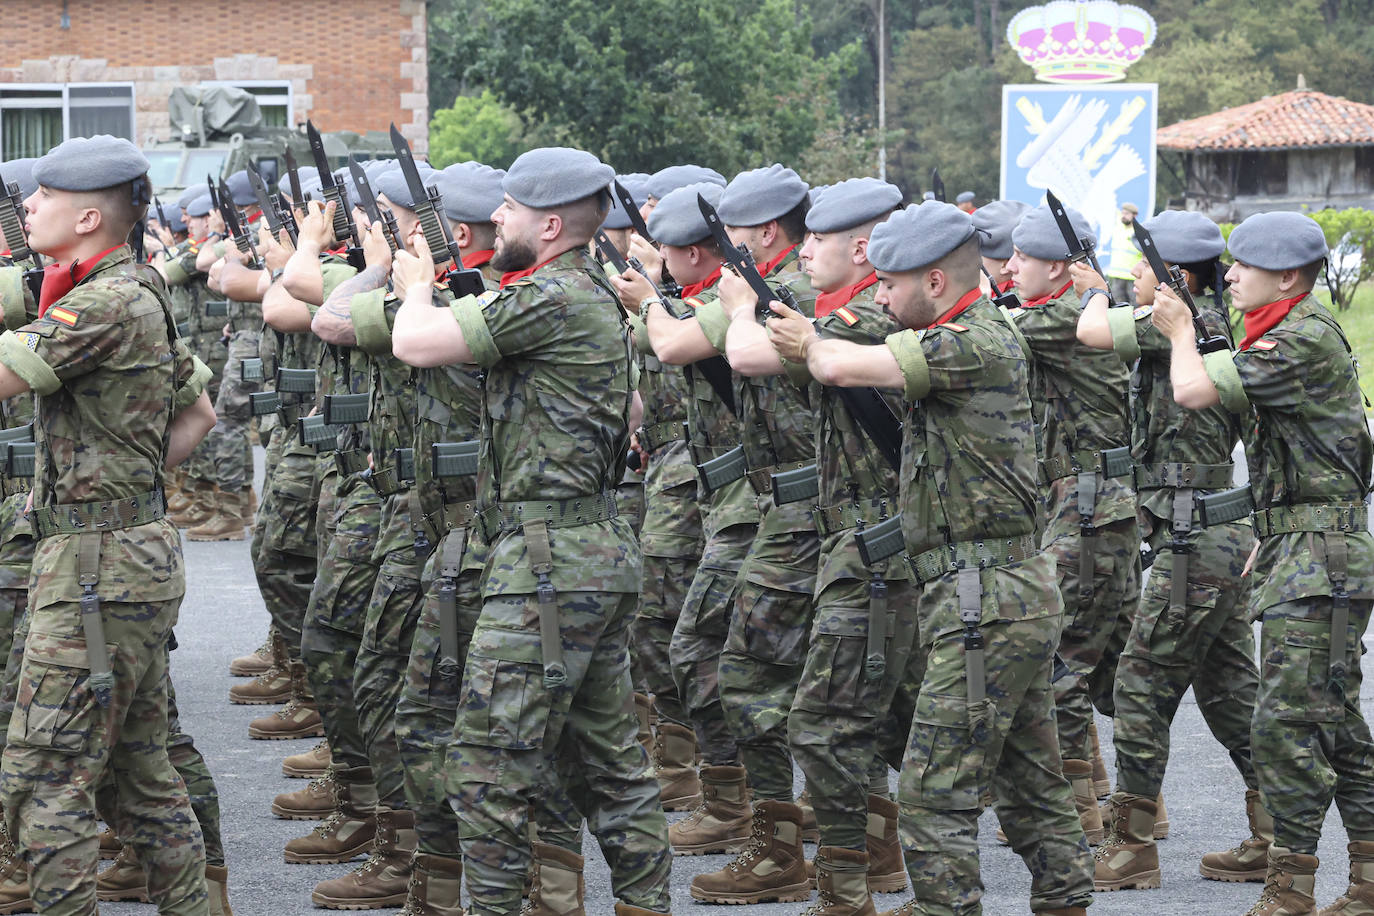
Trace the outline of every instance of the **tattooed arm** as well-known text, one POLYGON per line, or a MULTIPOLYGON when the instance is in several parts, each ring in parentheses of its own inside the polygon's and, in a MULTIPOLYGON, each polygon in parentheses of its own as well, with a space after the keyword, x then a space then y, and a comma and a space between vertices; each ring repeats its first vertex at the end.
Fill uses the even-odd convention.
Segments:
POLYGON ((382 287, 387 281, 387 269, 382 265, 371 265, 353 277, 339 284, 312 319, 311 330, 326 343, 353 347, 357 343, 355 330, 352 323, 351 302, 353 296, 382 287))

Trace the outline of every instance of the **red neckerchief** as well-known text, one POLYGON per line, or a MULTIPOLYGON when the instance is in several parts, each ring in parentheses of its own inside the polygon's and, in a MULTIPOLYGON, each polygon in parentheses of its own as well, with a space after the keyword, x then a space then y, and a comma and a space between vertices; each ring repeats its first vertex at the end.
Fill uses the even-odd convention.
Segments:
POLYGON ((795 243, 778 254, 777 256, 765 263, 758 265, 758 270, 761 276, 766 277, 770 275, 773 271, 786 257, 790 253, 796 248, 795 243))
POLYGON ((701 281, 686 285, 682 288, 681 297, 684 300, 694 296, 700 295, 703 291, 712 287, 721 279, 722 266, 719 266, 707 277, 701 281))
POLYGON ((996 291, 1003 294, 1011 292, 1015 285, 1015 281, 1010 279, 1004 283, 1004 285, 996 291))
POLYGON ((494 249, 484 249, 470 252, 461 256, 461 261, 462 267, 469 269, 482 266, 489 262, 494 255, 494 249))
POLYGON ((508 272, 502 275, 499 282, 499 287, 504 288, 509 284, 529 276, 564 253, 563 252, 531 267, 518 271, 508 272))
POLYGON ((263 217, 263 211, 259 208, 250 213, 246 213, 244 217, 244 226, 250 225, 259 220, 263 217))
POLYGON ((1044 295, 1024 300, 1022 304, 1025 307, 1035 307, 1046 304, 1050 300, 1060 298, 1072 285, 1072 280, 1058 290, 1044 295))
POLYGON ((87 259, 66 264, 52 264, 45 266, 39 304, 39 317, 43 317, 51 306, 60 300, 66 295, 91 272, 99 261, 125 245, 122 243, 87 259))
POLYGON ((347 242, 341 244, 336 248, 326 250, 325 254, 342 257, 345 256, 347 249, 347 242))
POLYGON ((1282 321, 1297 303, 1307 296, 1307 292, 1294 297, 1277 301, 1244 314, 1243 322, 1246 333, 1240 345, 1240 350, 1245 350, 1282 321))
POLYGON ((965 311, 970 306, 980 298, 983 294, 980 288, 976 287, 961 296, 953 307, 932 322, 932 326, 948 323, 965 311))
POLYGON ((815 303, 815 314, 817 318, 825 317, 836 309, 849 303, 860 292, 877 283, 876 272, 872 272, 859 282, 832 292, 820 293, 817 297, 815 303))

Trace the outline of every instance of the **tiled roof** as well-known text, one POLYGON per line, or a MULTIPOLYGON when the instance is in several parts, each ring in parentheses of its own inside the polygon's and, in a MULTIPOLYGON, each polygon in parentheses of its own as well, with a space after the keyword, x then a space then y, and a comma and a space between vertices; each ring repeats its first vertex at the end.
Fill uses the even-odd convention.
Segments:
POLYGON ((1157 146, 1162 149, 1207 151, 1268 149, 1272 150, 1337 146, 1374 145, 1374 105, 1363 104, 1309 90, 1296 90, 1165 127, 1157 130, 1157 146))

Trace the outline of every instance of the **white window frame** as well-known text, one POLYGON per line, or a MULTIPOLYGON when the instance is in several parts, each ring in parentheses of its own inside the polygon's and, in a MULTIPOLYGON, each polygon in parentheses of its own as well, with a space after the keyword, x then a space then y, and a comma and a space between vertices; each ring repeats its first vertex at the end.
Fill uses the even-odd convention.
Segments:
POLYGON ((287 80, 207 80, 199 82, 201 87, 224 87, 239 88, 247 90, 267 88, 282 90, 281 94, 263 94, 253 93, 260 103, 266 99, 278 105, 278 99, 284 97, 286 109, 287 128, 294 127, 294 91, 291 81, 287 80))
MULTIPOLYGON (((103 82, 61 83, 0 83, 0 109, 21 108, 52 108, 56 99, 4 98, 8 92, 34 92, 39 91, 60 93, 60 105, 62 113, 62 131, 64 140, 70 138, 71 89, 106 88, 127 88, 129 92, 129 132, 133 141, 137 143, 136 102, 137 91, 135 83, 127 81, 107 81, 103 82)), ((0 148, 4 139, 0 136, 0 148)))

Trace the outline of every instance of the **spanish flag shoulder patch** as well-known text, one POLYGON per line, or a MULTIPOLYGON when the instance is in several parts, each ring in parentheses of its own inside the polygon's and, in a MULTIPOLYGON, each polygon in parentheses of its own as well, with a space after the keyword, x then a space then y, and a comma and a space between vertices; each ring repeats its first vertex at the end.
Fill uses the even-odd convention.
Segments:
POLYGON ((1254 342, 1251 346, 1256 349, 1264 350, 1268 351, 1274 349, 1277 345, 1277 341, 1266 339, 1261 339, 1254 342))
POLYGON ((966 326, 952 322, 945 322, 940 325, 940 327, 947 328, 956 332, 964 332, 968 330, 967 326, 966 326))
POLYGON ((840 306, 834 310, 833 314, 850 326, 855 325, 859 319, 847 306, 840 306))
POLYGON ((683 300, 685 303, 695 310, 701 306, 703 302, 700 298, 694 296, 688 297, 683 300))
POLYGON ((61 306, 54 306, 49 308, 44 316, 69 327, 75 327, 78 321, 79 314, 75 311, 61 306))

